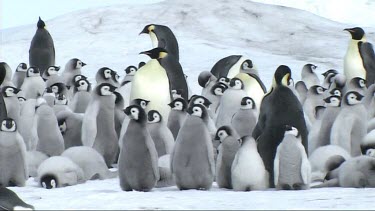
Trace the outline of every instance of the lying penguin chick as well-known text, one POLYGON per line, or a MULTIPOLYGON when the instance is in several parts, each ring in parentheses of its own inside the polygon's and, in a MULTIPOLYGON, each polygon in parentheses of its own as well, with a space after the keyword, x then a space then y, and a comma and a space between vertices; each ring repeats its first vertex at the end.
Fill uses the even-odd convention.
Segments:
POLYGON ((276 189, 291 190, 295 190, 308 189, 311 181, 311 166, 309 161, 305 150, 301 142, 301 138, 297 128, 287 125, 286 124, 284 137, 282 141, 277 148, 277 150, 274 162, 274 181, 276 189))
POLYGON ((256 105, 253 99, 249 97, 243 97, 241 101, 241 106, 240 108, 233 116, 231 123, 233 127, 240 137, 251 135, 254 129, 257 122, 258 117, 258 113, 256 107, 256 105))
MULTIPOLYGON (((228 126, 223 126, 218 129, 217 135, 216 139, 219 139, 220 144, 217 149, 218 153, 216 163, 216 182, 220 188, 225 188, 232 189, 231 169, 234 158, 237 152, 240 147, 240 144, 237 138, 233 134, 234 132, 232 128, 228 126)), ((215 148, 215 143, 214 146, 215 148)))

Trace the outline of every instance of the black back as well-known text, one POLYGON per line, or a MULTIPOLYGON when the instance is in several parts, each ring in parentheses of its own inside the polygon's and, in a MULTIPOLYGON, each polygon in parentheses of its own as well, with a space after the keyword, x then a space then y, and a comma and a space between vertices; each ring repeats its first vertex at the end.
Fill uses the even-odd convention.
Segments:
POLYGON ((237 62, 241 57, 241 55, 232 55, 221 59, 212 67, 211 72, 212 74, 218 78, 219 78, 222 76, 228 77, 227 76, 229 71, 232 66, 237 63, 237 62))
MULTIPOLYGON (((7 111, 6 106, 4 101, 4 97, 2 92, 0 92, 0 121, 1 123, 3 119, 7 117, 7 111)), ((2 84, 6 76, 6 65, 8 65, 4 62, 0 62, 0 85, 2 84)))
POLYGON ((360 54, 362 59, 363 65, 366 71, 366 86, 369 87, 370 85, 375 83, 375 55, 374 50, 372 44, 367 42, 363 43, 364 42, 360 42, 358 43, 360 54))
POLYGON ((154 33, 156 34, 158 41, 158 47, 166 48, 165 49, 169 52, 168 53, 174 56, 177 61, 179 61, 179 48, 177 40, 174 34, 169 27, 162 25, 158 25, 154 24, 155 26, 154 33))

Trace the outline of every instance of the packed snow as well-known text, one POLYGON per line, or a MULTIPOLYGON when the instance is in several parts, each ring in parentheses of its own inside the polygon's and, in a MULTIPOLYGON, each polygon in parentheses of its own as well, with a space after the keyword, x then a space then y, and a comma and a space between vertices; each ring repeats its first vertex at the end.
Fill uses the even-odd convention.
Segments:
MULTIPOLYGON (((188 2, 168 0, 157 4, 137 5, 119 5, 79 11, 71 13, 46 21, 47 28, 54 39, 56 54, 56 64, 63 67, 69 59, 76 57, 88 64, 81 70, 93 83, 97 69, 106 66, 117 71, 121 77, 125 75, 124 69, 130 65, 136 65, 141 61, 148 61, 147 57, 138 53, 152 48, 149 36, 138 35, 145 25, 151 23, 167 25, 171 28, 179 41, 180 51, 180 61, 193 92, 199 94, 201 89, 197 82, 198 73, 208 70, 221 58, 234 54, 241 54, 251 59, 259 71, 261 78, 267 87, 270 87, 274 71, 280 64, 286 64, 292 69, 294 81, 299 81, 301 67, 308 62, 318 65, 317 73, 321 73, 332 68, 342 72, 343 59, 350 35, 342 29, 354 26, 335 22, 301 10, 279 6, 262 4, 244 0, 233 1, 221 0, 192 0, 188 2)), ((73 186, 48 190, 42 188, 30 177, 25 187, 10 187, 27 203, 34 205, 36 209, 368 209, 372 207, 375 193, 372 189, 334 188, 313 189, 302 191, 275 191, 271 189, 266 191, 238 192, 218 188, 216 183, 210 191, 179 191, 176 186, 164 188, 155 188, 150 192, 127 192, 121 191, 118 178, 105 180, 96 180, 73 186)), ((0 61, 6 61, 13 69, 21 62, 28 63, 28 50, 37 25, 35 24, 0 31, 1 35, 0 61)), ((375 28, 364 27, 370 42, 375 42, 375 28)))

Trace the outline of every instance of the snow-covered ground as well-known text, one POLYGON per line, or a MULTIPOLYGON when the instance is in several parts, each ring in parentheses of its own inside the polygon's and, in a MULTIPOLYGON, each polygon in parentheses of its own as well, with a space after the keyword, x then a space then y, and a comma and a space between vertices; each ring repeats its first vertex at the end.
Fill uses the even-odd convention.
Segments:
MULTIPOLYGON (((246 0, 229 1, 225 0, 202 0, 178 1, 168 0, 157 4, 137 5, 119 5, 79 11, 71 13, 46 21, 47 27, 55 42, 57 64, 63 67, 68 60, 75 57, 79 58, 88 65, 83 68, 83 72, 93 82, 96 71, 101 67, 106 66, 118 71, 121 76, 125 74, 123 70, 130 65, 135 65, 142 61, 148 61, 147 57, 137 53, 153 48, 148 35, 138 35, 145 25, 151 23, 168 25, 173 31, 179 41, 180 51, 180 61, 194 93, 201 93, 197 81, 198 74, 202 71, 209 70, 220 59, 231 54, 242 54, 251 59, 258 69, 262 80, 269 87, 275 70, 281 63, 291 67, 295 81, 299 80, 301 67, 308 62, 316 64, 320 73, 332 68, 342 71, 343 58, 350 35, 342 30, 353 25, 335 22, 301 10, 279 6, 256 3, 246 0)), ((30 178, 26 187, 12 187, 26 202, 33 204, 37 209, 249 209, 369 209, 373 208, 374 189, 350 189, 337 188, 300 191, 287 191, 237 192, 218 189, 216 185, 209 191, 180 191, 175 187, 155 189, 149 193, 121 191, 118 179, 99 181, 91 181, 75 186, 49 190, 42 189, 30 178)), ((6 61, 13 69, 21 62, 28 62, 28 49, 36 28, 35 24, 0 31, 1 35, 0 61, 6 61)), ((365 27, 369 41, 375 42, 375 28, 365 27)))

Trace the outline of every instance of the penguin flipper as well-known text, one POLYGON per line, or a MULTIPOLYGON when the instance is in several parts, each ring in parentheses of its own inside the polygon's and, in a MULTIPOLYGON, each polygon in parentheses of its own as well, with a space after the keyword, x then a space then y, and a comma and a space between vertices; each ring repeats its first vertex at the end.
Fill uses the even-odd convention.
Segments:
POLYGON ((92 102, 91 105, 87 109, 83 118, 82 129, 82 143, 85 147, 86 146, 92 147, 97 133, 97 115, 100 108, 99 102, 92 102))
POLYGON ((303 81, 299 81, 295 84, 295 88, 298 93, 299 97, 298 97, 301 103, 302 104, 303 104, 306 98, 306 97, 308 90, 305 83, 303 81))
POLYGON ((358 45, 360 53, 361 59, 362 57, 363 66, 365 67, 366 73, 366 86, 368 87, 375 82, 375 53, 372 44, 368 42, 359 42, 358 45))

